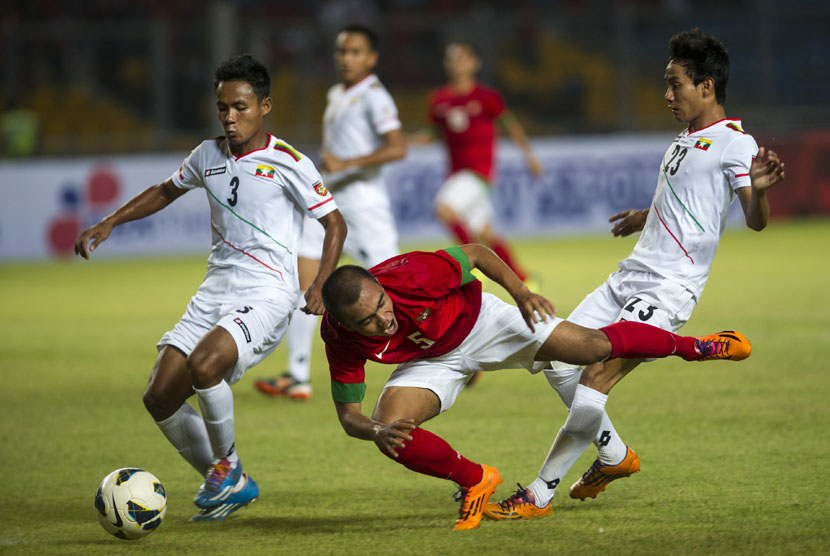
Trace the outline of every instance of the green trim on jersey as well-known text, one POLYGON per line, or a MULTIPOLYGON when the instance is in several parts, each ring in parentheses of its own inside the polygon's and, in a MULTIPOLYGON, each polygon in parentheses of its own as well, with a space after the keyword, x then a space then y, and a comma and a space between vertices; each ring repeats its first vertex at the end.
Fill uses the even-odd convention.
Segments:
POLYGON ((451 246, 442 250, 445 252, 458 262, 461 268, 462 277, 460 285, 464 285, 477 279, 471 272, 471 266, 468 258, 460 246, 451 246))
POLYGON ((495 119, 501 131, 505 131, 508 125, 512 123, 517 120, 515 116, 511 110, 506 109, 495 119))
POLYGON ((289 248, 278 241, 264 230, 258 227, 251 222, 243 218, 227 205, 220 200, 206 185, 204 188, 211 197, 220 205, 226 209, 237 218, 263 234, 273 241, 275 243, 286 250, 289 254, 293 254, 289 248))
POLYGON ((667 184, 670 190, 678 202, 684 210, 691 218, 700 229, 703 233, 705 230, 691 212, 680 199, 673 188, 671 184, 667 173, 664 171, 663 173, 667 184))
POLYGON ((344 383, 333 381, 331 381, 331 390, 333 401, 341 403, 361 403, 364 397, 366 390, 366 383, 344 383))

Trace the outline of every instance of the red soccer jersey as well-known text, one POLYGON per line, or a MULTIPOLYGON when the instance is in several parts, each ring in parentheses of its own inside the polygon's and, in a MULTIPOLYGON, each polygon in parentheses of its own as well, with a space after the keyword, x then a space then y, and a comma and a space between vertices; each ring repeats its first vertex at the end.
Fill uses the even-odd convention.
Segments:
POLYGON ((475 171, 490 181, 492 177, 496 135, 495 122, 506 110, 503 100, 496 91, 477 84, 470 92, 460 95, 452 90, 451 86, 445 86, 435 91, 429 99, 429 121, 441 128, 448 147, 451 167, 450 174, 465 169, 475 171))
POLYGON ((410 252, 389 259, 369 269, 392 300, 394 314, 399 328, 393 336, 364 336, 343 327, 327 312, 322 319, 321 335, 325 343, 332 382, 332 392, 335 402, 361 402, 365 389, 365 361, 370 360, 382 363, 400 363, 444 355, 459 346, 475 325, 481 305, 481 284, 470 272, 469 260, 458 246, 435 252, 410 252))

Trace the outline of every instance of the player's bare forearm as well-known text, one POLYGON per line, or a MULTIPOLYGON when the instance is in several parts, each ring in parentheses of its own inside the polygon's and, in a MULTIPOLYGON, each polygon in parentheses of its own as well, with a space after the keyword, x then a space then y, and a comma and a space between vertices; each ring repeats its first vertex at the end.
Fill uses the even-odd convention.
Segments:
POLYGON ((324 310, 321 293, 322 285, 338 264, 347 232, 347 226, 339 210, 334 210, 318 220, 323 225, 325 232, 322 254, 316 276, 306 292, 306 305, 300 309, 307 314, 322 315, 324 310))
POLYGON ((748 227, 753 230, 760 231, 764 229, 767 225, 770 211, 770 207, 764 191, 757 191, 750 186, 750 196, 745 212, 745 220, 748 227))
POLYGON ((146 217, 164 208, 187 191, 177 187, 169 179, 163 183, 149 187, 131 199, 111 214, 105 217, 97 224, 83 231, 76 241, 75 246, 75 253, 88 259, 90 252, 94 251, 100 243, 106 240, 113 228, 124 223, 146 217))
POLYGON ((383 135, 383 143, 378 149, 364 156, 347 159, 338 158, 327 152, 322 152, 322 163, 325 170, 332 173, 352 168, 356 168, 376 166, 389 162, 404 158, 406 154, 406 140, 401 130, 397 129, 389 132, 383 135))
POLYGON ((527 165, 533 175, 538 178, 542 176, 542 168, 532 149, 529 141, 524 129, 515 117, 512 116, 507 118, 504 124, 504 128, 506 132, 521 150, 525 159, 527 165))
POLYGON ((770 210, 769 204, 766 198, 766 190, 783 180, 785 176, 784 170, 785 166, 775 151, 769 150, 760 146, 758 154, 750 165, 750 171, 751 187, 738 189, 737 193, 740 199, 745 215, 745 219, 748 227, 754 230, 759 231, 765 228, 767 224, 770 210))
POLYGON ((360 439, 373 441, 383 451, 390 453, 394 457, 398 456, 396 448, 404 448, 406 440, 411 442, 412 438, 408 433, 417 427, 412 419, 404 419, 386 424, 371 419, 362 414, 360 403, 347 403, 335 402, 337 413, 342 427, 349 436, 360 439))
POLYGON ((535 330, 534 323, 544 321, 547 315, 553 316, 556 308, 544 297, 531 291, 506 264, 488 247, 478 244, 467 244, 461 246, 470 263, 471 270, 476 267, 487 277, 500 285, 509 293, 516 303, 531 330, 535 330))

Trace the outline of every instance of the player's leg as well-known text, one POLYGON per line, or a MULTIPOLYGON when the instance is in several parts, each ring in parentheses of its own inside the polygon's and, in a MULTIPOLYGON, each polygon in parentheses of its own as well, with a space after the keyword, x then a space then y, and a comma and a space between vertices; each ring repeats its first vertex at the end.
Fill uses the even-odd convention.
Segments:
POLYGON ((145 406, 162 432, 179 453, 203 477, 213 460, 212 450, 202 416, 185 400, 194 394, 186 363, 186 356, 176 347, 165 345, 160 350, 143 397, 145 406))
POLYGON ((230 496, 232 490, 242 479, 242 467, 234 445, 234 412, 233 397, 230 385, 223 379, 229 370, 235 366, 238 355, 236 341, 228 330, 218 325, 212 328, 199 342, 187 359, 187 367, 203 417, 213 453, 213 461, 205 476, 205 483, 201 486, 193 502, 201 508, 209 508, 222 502, 230 496))
POLYGON ((455 482, 460 487, 460 496, 456 496, 461 503, 455 530, 472 529, 479 525, 482 515, 482 508, 501 481, 498 471, 490 466, 473 462, 462 455, 441 437, 421 427, 420 424, 441 412, 441 401, 436 393, 426 388, 415 387, 387 386, 380 396, 372 418, 380 423, 390 423, 400 419, 412 418, 419 427, 409 433, 413 439, 397 450, 397 458, 385 452, 386 456, 415 472, 455 482))
POLYGON ((470 217, 480 211, 482 201, 489 203, 487 185, 471 171, 462 170, 449 176, 440 189, 434 202, 434 209, 436 216, 454 236, 459 244, 467 244, 475 241, 477 231, 471 227, 470 217))
POLYGON ((527 281, 529 277, 527 273, 522 267, 518 265, 514 256, 506 241, 494 232, 492 222, 488 222, 481 230, 480 235, 482 239, 510 268, 523 282, 527 281))

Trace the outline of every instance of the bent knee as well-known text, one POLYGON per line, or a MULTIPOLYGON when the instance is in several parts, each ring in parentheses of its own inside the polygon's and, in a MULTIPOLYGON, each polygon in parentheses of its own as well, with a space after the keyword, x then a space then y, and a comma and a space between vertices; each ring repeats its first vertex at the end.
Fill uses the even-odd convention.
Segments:
POLYGON ((191 353, 187 359, 187 370, 194 387, 202 389, 214 386, 220 382, 225 374, 221 371, 217 371, 218 367, 214 364, 210 358, 196 353, 191 353))
POLYGON ((143 395, 143 402, 145 407, 156 422, 159 422, 171 416, 180 408, 184 400, 175 400, 164 392, 156 390, 152 386, 148 386, 143 395))

